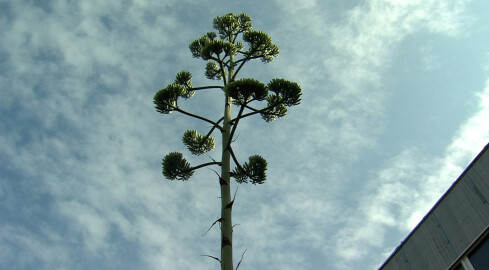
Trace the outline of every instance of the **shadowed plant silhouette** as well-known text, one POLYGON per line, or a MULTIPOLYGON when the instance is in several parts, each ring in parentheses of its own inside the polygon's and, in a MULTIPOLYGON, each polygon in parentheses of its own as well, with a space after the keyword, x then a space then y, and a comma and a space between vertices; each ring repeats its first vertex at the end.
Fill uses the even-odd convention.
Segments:
MULTIPOLYGON (((223 270, 233 270, 233 242, 232 207, 235 199, 231 197, 230 179, 234 178, 239 183, 263 184, 266 180, 267 161, 259 155, 251 155, 246 163, 240 163, 237 159, 232 147, 234 137, 240 120, 258 114, 267 122, 271 122, 286 115, 288 107, 300 104, 301 88, 297 83, 288 81, 284 79, 273 79, 266 85, 252 78, 237 79, 238 75, 246 63, 258 59, 269 64, 279 53, 279 48, 265 32, 252 29, 251 18, 245 13, 237 15, 230 13, 223 16, 218 16, 213 21, 213 27, 217 32, 209 32, 189 45, 193 57, 207 61, 204 74, 208 79, 221 81, 223 85, 194 87, 191 81, 193 75, 188 71, 182 71, 177 73, 175 81, 157 92, 154 97, 155 110, 163 114, 177 112, 213 125, 206 134, 200 134, 195 130, 188 130, 184 132, 182 142, 193 155, 204 155, 215 148, 215 140, 211 135, 217 130, 221 135, 222 152, 220 161, 215 160, 192 167, 188 161, 184 158, 182 153, 172 152, 163 158, 163 174, 167 179, 184 181, 189 180, 195 170, 209 166, 219 166, 221 171, 218 175, 221 192, 221 216, 213 225, 219 222, 221 230, 221 254, 220 258, 208 255, 203 255, 218 260, 223 270), (211 120, 205 116, 197 115, 181 108, 178 100, 192 98, 197 91, 212 90, 222 91, 224 99, 224 113, 217 121, 211 120), (231 112, 233 105, 239 109, 237 115, 233 118, 231 112), (234 168, 230 169, 233 162, 234 168)), ((243 255, 237 265, 237 270, 241 262, 243 255)))

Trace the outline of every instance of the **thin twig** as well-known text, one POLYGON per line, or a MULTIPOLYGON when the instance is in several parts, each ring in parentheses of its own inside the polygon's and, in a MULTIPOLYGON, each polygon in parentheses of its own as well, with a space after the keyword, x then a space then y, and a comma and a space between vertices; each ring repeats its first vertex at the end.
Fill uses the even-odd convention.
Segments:
POLYGON ((218 162, 213 158, 208 154, 206 153, 204 154, 214 162, 218 162))
POLYGON ((239 133, 236 138, 233 140, 232 141, 233 144, 238 138, 239 136, 239 133))
POLYGON ((237 265, 236 270, 238 270, 239 267, 243 259, 245 252, 246 254, 247 248, 243 253, 240 260, 237 265))
POLYGON ((234 202, 237 192, 239 188, 239 186, 237 186, 237 187, 234 194, 232 202, 233 201, 234 202))
POLYGON ((226 145, 226 147, 228 147, 230 146, 236 130, 239 122, 240 118, 241 117, 245 107, 245 105, 242 105, 238 113, 236 123, 233 123, 233 127, 230 134, 229 139, 226 145))
POLYGON ((210 169, 212 171, 220 178, 220 176, 216 170, 209 168, 207 169, 210 169))
POLYGON ((237 159, 231 146, 230 144, 228 147, 228 149, 230 152, 232 158, 239 170, 245 172, 244 168, 241 165, 237 159))
POLYGON ((221 222, 222 220, 222 218, 220 218, 216 220, 210 227, 202 236, 202 237, 206 235, 210 230, 217 222, 221 222))
POLYGON ((209 257, 214 259, 218 261, 220 264, 221 262, 221 260, 216 257, 209 255, 199 255, 202 256, 209 257))

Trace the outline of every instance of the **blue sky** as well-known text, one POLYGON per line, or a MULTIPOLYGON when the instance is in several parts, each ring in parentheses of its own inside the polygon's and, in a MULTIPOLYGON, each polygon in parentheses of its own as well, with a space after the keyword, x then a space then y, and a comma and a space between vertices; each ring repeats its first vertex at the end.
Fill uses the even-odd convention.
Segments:
MULTIPOLYGON (((287 117, 270 124, 256 118, 241 122, 235 149, 241 159, 254 154, 263 155, 269 163, 267 184, 261 185, 241 185, 234 206, 234 247, 236 260, 247 249, 241 269, 377 269, 489 140, 489 4, 483 1, 406 0, 334 1, 295 0, 267 1, 191 1, 187 0, 135 1, 12 1, 0 0, 0 255, 0 269, 217 269, 217 262, 201 255, 219 255, 219 231, 215 229, 202 238, 203 233, 219 216, 219 186, 214 173, 205 169, 198 172, 187 182, 167 181, 161 174, 161 158, 170 151, 182 151, 194 165, 203 160, 189 156, 181 142, 183 131, 196 128, 203 133, 209 126, 177 114, 161 115, 155 111, 152 101, 154 94, 173 80, 176 72, 186 69, 192 72, 195 85, 213 84, 203 76, 204 62, 192 58, 187 44, 211 30, 213 17, 231 12, 250 14, 255 29, 266 31, 280 48, 280 56, 270 64, 256 63, 248 65, 241 75, 266 82, 277 77, 299 82, 303 90, 302 104, 290 109, 287 117)), ((222 97, 213 91, 196 96, 183 105, 195 112, 218 120, 223 109, 222 97)))

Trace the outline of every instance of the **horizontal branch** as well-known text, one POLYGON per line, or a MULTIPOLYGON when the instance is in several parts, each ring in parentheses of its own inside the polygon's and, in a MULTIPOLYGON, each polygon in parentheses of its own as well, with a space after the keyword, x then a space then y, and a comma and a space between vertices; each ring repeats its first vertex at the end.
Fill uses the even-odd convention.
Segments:
POLYGON ((203 59, 206 60, 212 60, 217 62, 220 60, 217 58, 211 56, 213 55, 210 55, 208 59, 203 59))
POLYGON ((204 167, 213 165, 217 165, 221 166, 222 163, 220 162, 210 162, 202 164, 201 164, 197 166, 190 168, 189 171, 193 171, 204 167))
MULTIPOLYGON (((264 108, 259 110, 248 106, 245 107, 247 108, 254 111, 243 115, 239 117, 237 117, 231 120, 230 123, 235 123, 233 122, 238 121, 241 119, 257 114, 261 113, 265 113, 266 111, 271 109, 283 103, 284 102, 280 102, 275 104, 264 108)), ((274 114, 272 113, 267 113, 270 114, 274 114)))
POLYGON ((217 123, 213 122, 213 121, 198 115, 193 114, 183 110, 177 107, 174 107, 174 110, 181 113, 191 117, 196 118, 203 121, 207 122, 211 124, 216 128, 220 130, 221 132, 224 131, 222 127, 217 123))
POLYGON ((189 91, 194 91, 208 89, 221 89, 221 90, 225 87, 221 86, 206 86, 202 87, 195 87, 189 88, 189 91))

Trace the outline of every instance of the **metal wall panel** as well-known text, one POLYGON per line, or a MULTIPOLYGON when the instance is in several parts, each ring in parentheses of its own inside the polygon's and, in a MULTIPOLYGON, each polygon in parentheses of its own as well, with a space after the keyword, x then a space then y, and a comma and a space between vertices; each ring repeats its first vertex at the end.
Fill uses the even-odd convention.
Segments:
POLYGON ((403 250, 398 250, 398 253, 396 253, 397 256, 392 257, 388 264, 382 269, 384 270, 412 270, 412 268, 410 268, 409 261, 407 261, 407 258, 403 250))
MULTIPOLYGON (((429 215, 424 221, 404 244, 402 248, 406 254, 409 264, 412 269, 441 269, 434 267, 438 265, 449 266, 450 264, 456 257, 451 247, 447 243, 447 238, 444 232, 441 230, 439 222, 435 215, 429 215)), ((398 256, 401 254, 395 254, 398 256)))
POLYGON ((446 234, 449 241, 457 255, 461 254, 485 228, 489 222, 489 210, 480 199, 476 193, 468 182, 468 177, 466 174, 443 199, 439 205, 435 208, 433 212, 438 218, 442 227, 446 234))
POLYGON ((480 192, 484 199, 485 199, 486 203, 489 198, 489 154, 485 153, 487 154, 481 156, 478 161, 474 164, 473 168, 470 169, 467 174, 470 179, 480 192))

